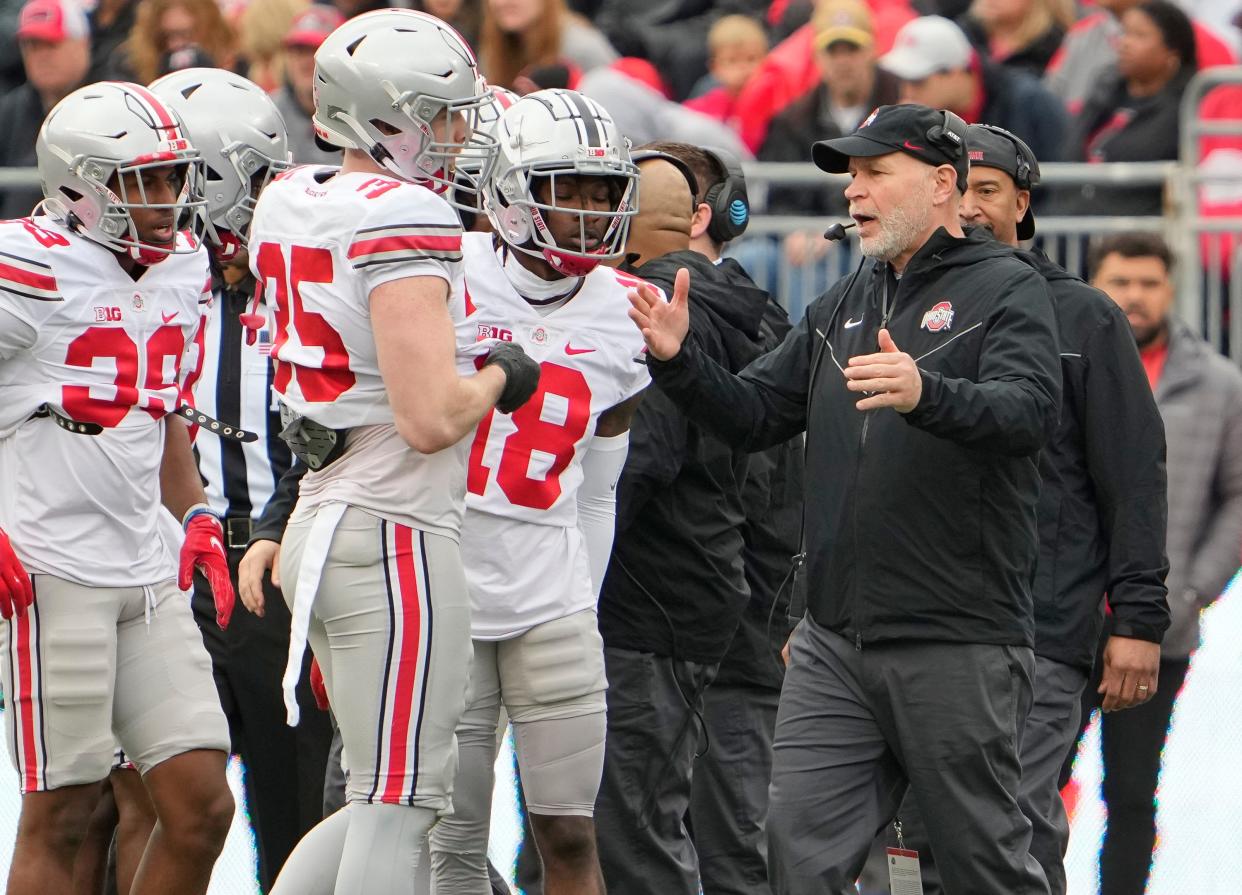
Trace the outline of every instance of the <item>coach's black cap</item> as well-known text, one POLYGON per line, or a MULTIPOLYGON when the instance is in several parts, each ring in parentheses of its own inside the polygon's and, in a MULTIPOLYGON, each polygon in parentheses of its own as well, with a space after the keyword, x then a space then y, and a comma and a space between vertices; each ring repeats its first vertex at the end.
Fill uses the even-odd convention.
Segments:
MULTIPOLYGON (((1029 190, 1040 181, 1039 163, 1033 152, 1025 142, 1007 130, 991 125, 969 125, 967 132, 967 145, 969 161, 972 166, 987 167, 1002 170, 1010 176, 1019 189, 1029 190)), ((1022 240, 1032 239, 1035 233, 1035 220, 1033 211, 1029 207, 1024 217, 1017 225, 1017 237, 1022 240)))
POLYGON ((874 157, 900 151, 933 166, 948 165, 956 169, 958 189, 964 192, 967 184, 968 163, 965 144, 966 124, 951 112, 934 110, 921 104, 884 105, 871 112, 854 133, 847 136, 815 143, 812 148, 813 161, 821 169, 830 173, 846 173, 851 158, 874 157))

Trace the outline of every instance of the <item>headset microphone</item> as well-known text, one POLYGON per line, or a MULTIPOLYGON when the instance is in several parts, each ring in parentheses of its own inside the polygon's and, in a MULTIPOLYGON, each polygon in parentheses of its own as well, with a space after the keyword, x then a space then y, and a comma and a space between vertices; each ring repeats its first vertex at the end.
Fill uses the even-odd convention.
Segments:
POLYGON ((826 240, 837 241, 844 239, 846 235, 846 231, 858 225, 854 222, 846 224, 834 223, 824 232, 823 236, 826 240))

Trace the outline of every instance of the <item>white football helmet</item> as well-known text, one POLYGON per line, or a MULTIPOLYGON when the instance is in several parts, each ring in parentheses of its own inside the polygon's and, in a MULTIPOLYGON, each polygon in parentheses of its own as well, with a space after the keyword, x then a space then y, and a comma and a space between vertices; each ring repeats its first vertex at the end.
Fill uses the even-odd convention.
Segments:
POLYGON ((489 169, 494 159, 494 141, 478 131, 479 113, 490 97, 478 70, 473 52, 456 31, 432 15, 403 9, 383 9, 357 16, 336 29, 316 51, 314 84, 315 110, 313 121, 317 138, 338 148, 363 150, 382 166, 404 180, 423 183, 452 201, 454 165, 467 161, 489 169), (436 128, 451 130, 459 123, 464 125, 464 136, 437 135, 436 128))
POLYGON ((67 96, 47 114, 36 140, 36 153, 46 211, 83 235, 113 250, 128 252, 133 259, 148 265, 163 260, 168 254, 198 251, 198 239, 172 240, 166 244, 143 243, 131 214, 131 209, 169 209, 172 227, 191 226, 193 236, 201 236, 201 213, 205 206, 201 155, 190 143, 175 112, 143 86, 122 82, 101 82, 80 88, 67 96), (171 203, 149 201, 141 176, 152 169, 175 167, 179 192, 171 203))
POLYGON ((583 276, 600 263, 622 257, 630 222, 637 209, 638 168, 631 162, 629 141, 621 136, 611 116, 599 103, 574 91, 560 88, 537 91, 523 97, 502 113, 496 132, 498 151, 496 166, 483 185, 484 206, 495 230, 511 248, 544 259, 567 276, 583 276), (615 207, 605 212, 560 206, 556 202, 556 177, 594 176, 615 179, 618 189, 615 207), (558 245, 547 226, 546 215, 552 212, 577 215, 579 223, 579 246, 587 246, 588 219, 608 218, 606 230, 594 248, 578 249, 558 245), (547 179, 546 202, 537 199, 534 189, 536 179, 547 179))
POLYGON ((276 175, 292 166, 285 123, 273 101, 258 85, 237 74, 219 68, 191 68, 165 75, 152 83, 149 89, 178 115, 185 125, 188 137, 203 157, 207 206, 205 226, 208 237, 224 261, 246 246, 251 217, 260 191, 276 175))
MULTIPOLYGON (((515 92, 495 85, 486 85, 487 97, 479 112, 478 132, 494 140, 496 129, 502 113, 521 98, 515 92)), ((480 160, 472 156, 458 159, 456 164, 457 188, 468 192, 472 195, 477 195, 480 185, 480 175, 484 167, 480 160)))

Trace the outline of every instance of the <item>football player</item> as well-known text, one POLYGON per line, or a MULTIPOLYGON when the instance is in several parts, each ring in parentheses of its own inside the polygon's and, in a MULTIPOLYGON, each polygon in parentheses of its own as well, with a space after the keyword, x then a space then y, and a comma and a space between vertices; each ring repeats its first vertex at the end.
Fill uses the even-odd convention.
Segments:
POLYGON ((202 639, 183 594, 198 567, 212 584, 218 624, 227 626, 233 602, 219 521, 206 506, 184 419, 177 415, 204 306, 209 300, 206 253, 194 235, 177 228, 201 206, 202 163, 173 112, 143 86, 106 81, 76 90, 50 111, 36 139, 37 159, 45 197, 42 214, 0 224, 0 528, 0 566, 8 572, 0 591, 0 612, 12 618, 0 628, 0 673, 8 704, 5 740, 23 786, 22 810, 7 891, 15 895, 68 891, 77 846, 119 743, 141 773, 158 818, 132 889, 133 893, 204 892, 234 813, 225 773, 229 739, 202 639), (183 542, 160 502, 185 528, 183 542))
MULTIPOLYGON (((272 100, 259 86, 241 76, 219 68, 188 68, 153 81, 150 89, 180 116, 190 140, 204 157, 206 205, 201 211, 212 265, 213 301, 201 334, 202 362, 194 393, 196 409, 233 420, 260 437, 248 444, 208 437, 195 439, 195 451, 210 506, 225 519, 225 547, 233 575, 276 482, 290 464, 290 451, 278 436, 282 424, 271 400, 270 331, 262 314, 258 333, 248 333, 241 320, 254 297, 257 283, 249 270, 247 251, 250 222, 258 195, 273 178, 291 166, 285 123, 272 100)), ((235 750, 244 760, 247 815, 254 828, 261 889, 269 890, 286 858, 303 835, 321 819, 323 778, 331 732, 326 717, 313 714, 295 729, 285 725, 280 680, 288 650, 290 619, 280 594, 268 581, 259 583, 271 596, 265 618, 240 612, 226 633, 216 628, 207 582, 197 577, 192 606, 210 655, 235 750)), ((310 705, 309 685, 302 688, 302 705, 310 705)))
POLYGON ((521 781, 549 893, 603 893, 592 815, 603 766, 605 719, 603 646, 596 623, 596 597, 610 554, 614 522, 614 489, 626 457, 629 423, 648 380, 641 341, 629 330, 627 289, 638 281, 604 265, 621 259, 637 194, 637 169, 630 159, 628 143, 603 107, 573 90, 551 89, 528 94, 503 112, 496 128, 498 161, 482 185, 483 204, 495 233, 469 233, 463 238, 465 318, 458 323, 459 342, 497 337, 519 345, 543 367, 538 392, 510 416, 484 415, 471 446, 462 545, 471 600, 474 649, 469 703, 458 730, 459 762, 452 813, 432 831, 433 869, 438 895, 476 895, 487 890, 486 862, 498 717, 502 703, 513 723, 521 781))
POLYGON ((292 615, 290 654, 284 681, 291 723, 299 716, 293 694, 308 633, 342 733, 349 776, 346 808, 311 831, 289 858, 273 892, 305 895, 333 882, 336 893, 408 893, 427 830, 449 806, 456 752, 453 735, 464 704, 470 651, 469 604, 458 542, 464 506, 466 438, 493 408, 508 414, 522 405, 538 385, 539 367, 516 346, 493 338, 470 353, 456 351, 452 305, 459 302, 462 227, 444 196, 453 190, 455 159, 470 154, 490 166, 495 144, 473 132, 485 90, 472 52, 456 32, 432 16, 405 10, 381 10, 355 17, 331 34, 315 54, 317 138, 345 150, 342 168, 296 167, 266 188, 255 209, 250 240, 251 266, 276 317, 274 388, 281 402, 286 441, 309 468, 282 543, 279 574, 292 615))

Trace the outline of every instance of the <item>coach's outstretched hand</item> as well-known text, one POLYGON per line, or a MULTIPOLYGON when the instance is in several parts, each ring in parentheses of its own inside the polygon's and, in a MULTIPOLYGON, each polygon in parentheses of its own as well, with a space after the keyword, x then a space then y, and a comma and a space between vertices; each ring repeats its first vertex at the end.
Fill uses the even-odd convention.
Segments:
POLYGON ((490 350, 483 366, 497 365, 505 372, 506 383, 495 407, 503 413, 511 413, 523 405, 534 393, 538 387, 541 370, 540 365, 526 354, 520 346, 511 342, 502 342, 490 350))
POLYGON ((0 529, 0 614, 7 620, 15 614, 19 616, 24 615, 26 607, 33 603, 33 590, 28 574, 16 556, 4 531, 0 529))
POLYGON ((688 295, 690 276, 688 269, 682 268, 677 272, 671 301, 665 302, 656 289, 645 282, 636 289, 629 290, 628 295, 632 307, 628 314, 641 331, 651 355, 661 361, 670 360, 677 355, 689 329, 688 295))
POLYGON ((235 595, 229 572, 228 563, 223 544, 223 530, 219 519, 214 515, 204 512, 192 517, 186 528, 186 537, 181 549, 178 582, 181 590, 189 590, 193 584, 193 572, 197 569, 206 577, 212 590, 216 611, 217 623, 222 630, 227 628, 235 602, 235 595))

